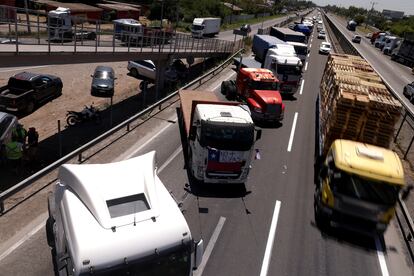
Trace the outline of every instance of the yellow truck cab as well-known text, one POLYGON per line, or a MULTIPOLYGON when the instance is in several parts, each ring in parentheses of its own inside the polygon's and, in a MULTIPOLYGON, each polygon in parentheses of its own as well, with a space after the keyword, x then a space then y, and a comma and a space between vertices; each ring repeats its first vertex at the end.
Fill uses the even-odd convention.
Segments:
POLYGON ((383 233, 394 214, 395 208, 399 194, 405 184, 403 167, 398 155, 392 151, 384 148, 354 141, 338 139, 333 142, 320 169, 319 178, 315 194, 315 219, 319 226, 337 226, 366 233, 383 233))

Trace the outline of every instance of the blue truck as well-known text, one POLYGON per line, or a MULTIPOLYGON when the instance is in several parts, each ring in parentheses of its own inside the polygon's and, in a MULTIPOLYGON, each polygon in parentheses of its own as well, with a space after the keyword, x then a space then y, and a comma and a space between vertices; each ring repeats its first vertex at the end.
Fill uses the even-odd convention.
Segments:
POLYGON ((285 42, 273 36, 267 35, 254 35, 252 49, 252 51, 255 55, 255 59, 261 62, 263 62, 266 56, 268 49, 276 47, 277 44, 286 44, 285 42))
POLYGON ((294 31, 303 33, 306 36, 310 36, 311 32, 310 28, 307 26, 303 24, 295 24, 295 26, 293 28, 294 31))

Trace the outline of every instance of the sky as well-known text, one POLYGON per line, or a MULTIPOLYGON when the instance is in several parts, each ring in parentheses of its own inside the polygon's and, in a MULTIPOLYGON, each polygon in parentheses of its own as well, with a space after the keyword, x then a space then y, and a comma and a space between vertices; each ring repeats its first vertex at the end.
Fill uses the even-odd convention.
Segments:
POLYGON ((414 15, 414 0, 313 0, 311 1, 321 6, 330 5, 335 5, 343 7, 348 7, 351 5, 357 7, 361 7, 366 9, 370 9, 372 5, 371 3, 375 1, 374 9, 380 11, 384 9, 395 10, 400 11, 404 11, 406 15, 414 15))

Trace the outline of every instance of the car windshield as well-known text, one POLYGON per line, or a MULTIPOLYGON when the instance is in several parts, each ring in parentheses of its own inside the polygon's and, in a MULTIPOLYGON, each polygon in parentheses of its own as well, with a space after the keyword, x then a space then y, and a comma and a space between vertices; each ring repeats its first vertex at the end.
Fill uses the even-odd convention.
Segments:
POLYGON ((251 89, 258 90, 277 90, 279 89, 278 84, 277 82, 271 82, 255 81, 251 81, 250 83, 249 81, 249 86, 251 89))
POLYGON ((104 269, 100 271, 94 271, 80 274, 83 276, 93 275, 102 276, 118 275, 123 276, 144 276, 163 275, 167 276, 184 275, 189 275, 191 267, 191 248, 189 243, 186 247, 180 245, 180 249, 168 252, 158 252, 156 248, 154 255, 143 258, 135 262, 125 262, 128 264, 122 264, 115 267, 104 269))
POLYGON ((322 44, 322 47, 325 48, 330 49, 331 46, 328 44, 322 44))
POLYGON ((202 121, 201 126, 200 142, 201 146, 206 147, 210 147, 222 150, 235 150, 244 151, 249 150, 252 146, 254 142, 254 125, 239 125, 239 126, 232 124, 217 122, 206 121, 202 121))
POLYGON ((334 191, 332 192, 344 195, 354 198, 359 199, 373 203, 387 205, 394 205, 398 197, 399 188, 394 185, 388 183, 370 180, 356 175, 351 174, 335 169, 331 179, 331 189, 334 191))
POLYGON ((94 75, 94 78, 99 79, 112 79, 113 77, 113 76, 112 72, 104 71, 96 71, 94 75))

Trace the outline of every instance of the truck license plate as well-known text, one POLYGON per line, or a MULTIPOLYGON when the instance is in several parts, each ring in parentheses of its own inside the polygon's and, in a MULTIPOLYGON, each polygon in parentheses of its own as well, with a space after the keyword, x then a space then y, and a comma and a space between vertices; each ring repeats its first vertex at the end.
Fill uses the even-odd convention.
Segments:
POLYGON ((220 151, 220 155, 219 160, 220 163, 232 163, 241 162, 243 157, 243 155, 241 152, 229 151, 220 151))

